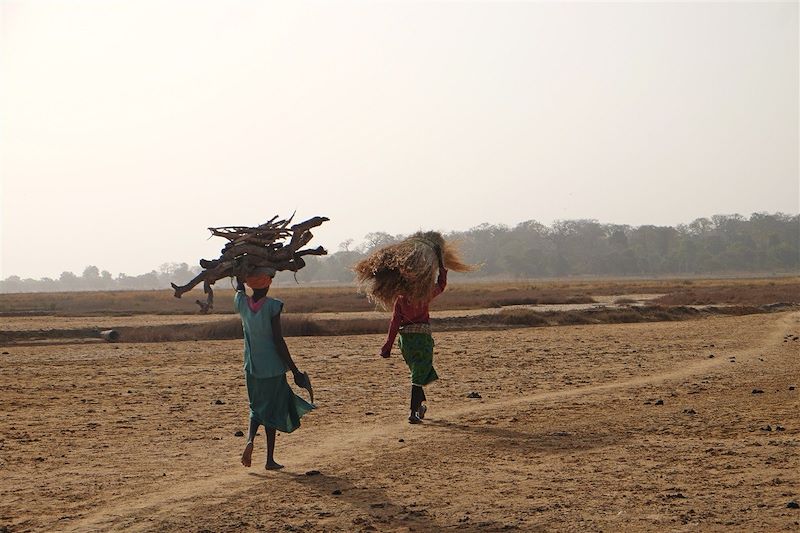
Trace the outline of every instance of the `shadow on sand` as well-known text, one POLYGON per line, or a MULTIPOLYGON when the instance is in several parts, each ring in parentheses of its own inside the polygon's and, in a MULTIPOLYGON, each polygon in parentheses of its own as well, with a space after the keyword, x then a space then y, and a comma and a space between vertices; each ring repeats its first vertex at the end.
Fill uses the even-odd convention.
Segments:
POLYGON ((618 432, 598 433, 594 431, 585 432, 578 428, 571 426, 562 431, 538 432, 529 432, 491 425, 458 423, 445 420, 426 420, 426 426, 440 430, 461 433, 471 437, 486 439, 486 446, 493 449, 507 449, 517 454, 521 451, 555 454, 574 452, 606 447, 622 443, 630 439, 630 435, 626 432, 618 432))
MULTIPOLYGON (((367 486, 363 483, 355 483, 346 478, 327 473, 303 474, 284 470, 274 473, 283 479, 298 484, 306 491, 316 493, 319 501, 334 500, 345 503, 353 509, 348 528, 354 531, 365 530, 380 530, 390 527, 394 528, 404 526, 414 531, 435 531, 445 529, 442 525, 437 523, 429 514, 423 505, 400 505, 392 502, 386 491, 381 488, 367 486)), ((335 513, 323 513, 317 517, 321 520, 329 516, 335 516, 335 513)), ((251 473, 252 476, 263 477, 262 474, 251 473)))

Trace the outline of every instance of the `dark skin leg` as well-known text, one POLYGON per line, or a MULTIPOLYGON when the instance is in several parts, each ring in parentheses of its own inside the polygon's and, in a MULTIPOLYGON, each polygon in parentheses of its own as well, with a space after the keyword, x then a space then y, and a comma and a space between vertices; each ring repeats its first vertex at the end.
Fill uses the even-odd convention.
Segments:
POLYGON ((250 421, 248 435, 248 440, 245 448, 242 455, 241 461, 244 466, 249 467, 251 466, 251 460, 253 448, 253 441, 257 432, 258 428, 260 424, 255 419, 251 418, 250 421))
POLYGON ((251 417, 249 426, 248 439, 249 442, 253 442, 260 424, 256 419, 252 418, 251 417))
POLYGON ((420 406, 426 399, 424 391, 422 387, 416 385, 412 385, 411 398, 411 402, 410 407, 412 413, 416 413, 419 409, 420 406))
POLYGON ((267 443, 267 461, 265 467, 267 470, 271 470, 283 468, 283 465, 278 464, 274 459, 274 450, 276 438, 276 428, 265 428, 267 443))

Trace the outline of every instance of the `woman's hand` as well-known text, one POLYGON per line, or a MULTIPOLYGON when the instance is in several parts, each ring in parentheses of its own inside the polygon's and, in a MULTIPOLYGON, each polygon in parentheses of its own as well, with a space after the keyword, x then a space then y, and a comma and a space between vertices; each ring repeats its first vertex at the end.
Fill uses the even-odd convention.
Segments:
POLYGON ((308 388, 308 382, 304 373, 301 372, 296 368, 292 370, 292 372, 294 377, 294 381, 297 386, 303 388, 308 388))
POLYGON ((442 269, 444 268, 442 249, 439 245, 435 245, 434 248, 435 251, 437 256, 439 268, 442 269))
POLYGON ((381 357, 385 358, 389 358, 391 354, 391 346, 387 347, 388 346, 383 346, 380 353, 381 357))

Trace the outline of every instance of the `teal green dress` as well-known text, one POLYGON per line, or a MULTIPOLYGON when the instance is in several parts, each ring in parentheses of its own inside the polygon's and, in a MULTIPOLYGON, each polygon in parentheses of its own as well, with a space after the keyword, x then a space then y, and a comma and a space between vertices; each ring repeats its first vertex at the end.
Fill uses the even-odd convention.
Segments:
POLYGON ((287 367, 278 354, 272 331, 272 319, 281 313, 284 304, 279 300, 267 297, 256 310, 251 309, 244 291, 237 291, 234 302, 235 308, 242 320, 244 335, 244 367, 250 410, 250 417, 263 426, 273 428, 289 434, 300 426, 300 418, 315 407, 295 394, 291 389, 286 378, 287 367))

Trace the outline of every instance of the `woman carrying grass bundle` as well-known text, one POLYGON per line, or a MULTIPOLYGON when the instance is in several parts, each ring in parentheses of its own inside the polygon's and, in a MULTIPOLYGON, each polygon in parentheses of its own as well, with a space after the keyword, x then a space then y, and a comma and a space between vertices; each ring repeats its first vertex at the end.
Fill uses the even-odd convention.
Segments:
MULTIPOLYGON (((433 353, 434 343, 431 333, 429 311, 429 301, 416 303, 401 295, 396 299, 386 341, 381 349, 381 357, 389 358, 397 334, 400 333, 399 346, 403 357, 411 372, 411 394, 409 423, 416 424, 420 423, 427 412, 426 397, 423 387, 438 379, 438 375, 433 366, 433 353)), ((447 283, 447 271, 439 259, 440 266, 437 281, 431 295, 431 300, 443 292, 447 283)))
POLYGON ((259 268, 244 279, 237 277, 237 290, 234 301, 235 308, 241 317, 244 331, 244 367, 250 410, 248 440, 240 460, 244 466, 250 467, 254 439, 259 426, 264 425, 267 442, 267 457, 265 468, 270 470, 283 468, 274 459, 274 449, 277 430, 288 433, 300 427, 300 418, 315 407, 293 393, 284 374, 291 369, 296 385, 311 389, 307 374, 301 373, 293 361, 282 334, 280 318, 283 304, 280 300, 267 297, 267 293, 275 273, 273 269, 259 268), (245 283, 253 289, 252 297, 246 296, 245 283))
POLYGON ((434 342, 431 334, 429 310, 430 302, 446 289, 448 268, 462 272, 474 270, 472 266, 463 263, 454 247, 447 244, 441 234, 435 232, 417 233, 400 243, 380 249, 354 266, 358 282, 364 287, 369 298, 387 308, 392 305, 393 312, 386 341, 381 349, 381 356, 388 359, 397 334, 401 335, 398 343, 403 357, 411 372, 411 394, 409 423, 418 424, 424 419, 427 410, 425 393, 423 387, 436 380, 438 376, 433 366, 433 354, 434 342))

